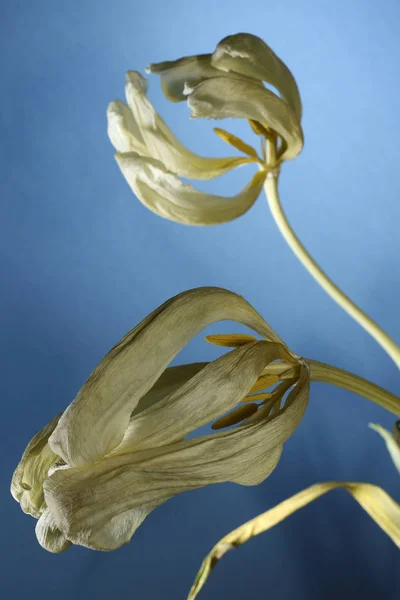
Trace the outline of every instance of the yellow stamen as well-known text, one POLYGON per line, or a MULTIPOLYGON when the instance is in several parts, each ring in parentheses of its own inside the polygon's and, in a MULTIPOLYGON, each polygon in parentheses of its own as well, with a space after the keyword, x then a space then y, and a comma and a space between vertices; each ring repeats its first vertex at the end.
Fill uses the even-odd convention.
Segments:
POLYGON ((253 386, 249 391, 249 395, 250 394, 263 390, 278 382, 279 380, 278 376, 274 375, 265 375, 260 377, 259 377, 256 382, 253 386))
POLYGON ((265 137, 269 137, 271 136, 271 132, 259 122, 255 120, 250 119, 248 121, 253 131, 256 135, 264 135, 265 137))
POLYGON ((247 404, 239 407, 229 414, 221 418, 215 422, 212 426, 212 430, 218 430, 238 423, 251 416, 257 412, 258 408, 258 404, 252 403, 254 404, 247 404))
POLYGON ((244 402, 259 401, 263 401, 271 398, 274 395, 271 393, 259 393, 257 394, 248 395, 241 401, 244 402))
POLYGON ((255 337, 245 334, 217 334, 213 335, 205 336, 205 340, 210 343, 220 346, 229 347, 235 347, 242 346, 246 344, 251 343, 258 341, 255 337))
POLYGON ((258 160, 258 156, 256 150, 251 146, 247 144, 242 140, 233 134, 222 129, 218 128, 214 128, 214 131, 222 140, 231 145, 240 151, 258 160))

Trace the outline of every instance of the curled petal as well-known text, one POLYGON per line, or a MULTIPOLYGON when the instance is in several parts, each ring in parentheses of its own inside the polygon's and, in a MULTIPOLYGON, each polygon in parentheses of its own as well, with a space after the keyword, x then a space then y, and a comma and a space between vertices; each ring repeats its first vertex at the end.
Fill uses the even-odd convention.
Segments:
POLYGON ((237 528, 220 540, 206 557, 203 562, 188 596, 188 600, 195 600, 218 561, 229 551, 245 543, 257 535, 270 529, 304 506, 330 491, 339 488, 345 489, 361 506, 392 540, 400 549, 400 505, 393 500, 386 492, 377 486, 365 483, 341 482, 323 482, 311 486, 237 528))
POLYGON ((11 493, 15 499, 19 502, 23 511, 38 519, 45 507, 43 492, 43 482, 47 476, 49 468, 53 466, 60 458, 51 450, 48 444, 48 439, 56 427, 61 415, 59 414, 53 420, 34 436, 27 446, 13 475, 11 485, 11 493))
MULTIPOLYGON (((308 402, 309 382, 307 368, 303 367, 298 384, 291 393, 291 397, 288 407, 269 419, 250 425, 245 425, 219 433, 193 439, 154 449, 106 458, 91 465, 55 471, 44 483, 46 501, 59 528, 73 543, 83 543, 91 548, 91 536, 97 536, 116 516, 150 503, 160 503, 179 493, 219 482, 230 481, 246 485, 258 484, 271 473, 279 460, 283 443, 293 432, 301 420, 308 402)), ((127 537, 122 543, 129 541, 127 537)))
POLYGON ((141 399, 131 415, 131 419, 135 418, 138 414, 153 406, 174 392, 189 381, 193 377, 199 373, 208 363, 204 361, 199 363, 191 363, 167 368, 153 386, 141 399))
POLYGON ((35 531, 39 544, 45 549, 53 553, 60 553, 66 550, 71 544, 71 543, 57 527, 53 517, 49 509, 45 509, 40 517, 35 527, 35 531))
POLYGON ((261 341, 246 345, 231 352, 210 363, 191 379, 173 393, 142 413, 136 418, 132 419, 121 444, 115 449, 115 453, 130 452, 172 443, 181 440, 189 433, 219 417, 236 406, 242 400, 267 364, 277 359, 283 359, 288 357, 284 348, 279 344, 261 341))
POLYGON ((108 135, 113 145, 118 152, 127 152, 134 151, 147 156, 147 149, 138 125, 131 110, 126 104, 119 100, 115 100, 109 104, 107 109, 108 135))
POLYGON ((269 127, 282 137, 285 143, 285 147, 281 157, 284 160, 292 159, 301 152, 303 145, 303 136, 300 124, 296 116, 288 104, 272 92, 259 83, 227 77, 225 78, 211 78, 199 84, 193 89, 187 89, 188 97, 188 104, 192 111, 192 118, 202 117, 215 119, 232 118, 243 118, 260 122, 269 127))
POLYGON ((218 196, 199 191, 189 184, 185 184, 175 175, 171 172, 166 170, 159 161, 132 153, 121 154, 117 153, 116 158, 118 164, 129 185, 134 193, 145 206, 160 216, 179 223, 194 225, 211 225, 230 221, 242 215, 253 205, 260 193, 265 179, 265 171, 257 172, 241 192, 233 197, 218 196))
POLYGON ((120 444, 129 423, 130 417, 141 397, 149 391, 170 362, 187 342, 209 324, 221 320, 235 320, 249 326, 270 341, 282 342, 264 320, 243 298, 231 292, 218 288, 199 288, 182 293, 163 304, 126 335, 101 361, 82 388, 75 399, 65 411, 49 440, 50 448, 71 466, 89 463, 109 453, 120 444))
MULTIPOLYGON (((377 424, 370 424, 369 426, 381 436, 385 442, 388 451, 398 472, 400 473, 400 445, 399 440, 397 437, 381 426, 377 424)), ((395 433, 397 429, 397 422, 395 425, 395 433)))
POLYGON ((184 91, 185 84, 193 86, 208 78, 223 75, 225 74, 211 65, 211 54, 204 54, 202 55, 189 56, 173 61, 166 61, 149 65, 146 70, 147 72, 160 75, 162 88, 163 92, 169 101, 176 102, 187 100, 184 91))
MULTIPOLYGON (((161 162, 169 170, 183 177, 198 179, 210 179, 218 176, 238 166, 254 162, 254 158, 243 157, 209 158, 200 156, 187 149, 174 135, 163 120, 156 112, 146 95, 147 81, 137 71, 128 71, 125 90, 128 104, 132 112, 134 120, 138 127, 146 148, 146 152, 139 152, 147 156, 151 156, 161 162)), ((120 134, 113 133, 112 142, 118 141, 120 134)))
POLYGON ((212 56, 211 64, 219 70, 234 72, 264 81, 275 87, 290 106, 300 122, 302 110, 300 96, 296 82, 292 74, 288 68, 265 42, 257 36, 242 33, 225 37, 217 46, 212 56))

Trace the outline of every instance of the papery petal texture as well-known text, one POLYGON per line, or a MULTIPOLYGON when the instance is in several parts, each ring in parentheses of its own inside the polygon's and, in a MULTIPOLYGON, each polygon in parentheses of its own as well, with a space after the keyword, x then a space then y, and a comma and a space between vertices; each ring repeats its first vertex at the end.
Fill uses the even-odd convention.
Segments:
POLYGON ((160 161, 170 171, 182 177, 198 179, 210 179, 220 175, 240 165, 255 162, 255 158, 243 157, 209 158, 200 156, 190 151, 179 141, 156 111, 146 96, 147 86, 147 80, 139 73, 135 71, 128 71, 127 76, 125 90, 129 108, 119 101, 112 103, 108 109, 108 131, 110 139, 118 152, 134 151, 144 156, 149 156, 160 161), (132 119, 128 113, 130 108, 132 119))
POLYGON ((160 75, 162 89, 167 99, 173 102, 177 102, 186 100, 184 89, 186 85, 193 86, 211 77, 223 76, 226 74, 211 65, 212 54, 204 54, 190 56, 171 61, 156 63, 149 65, 146 70, 147 72, 160 75))
POLYGON ((283 138, 284 148, 280 158, 286 160, 294 158, 301 152, 303 145, 303 133, 298 119, 288 104, 261 84, 228 77, 222 78, 217 77, 206 80, 195 87, 187 89, 188 97, 188 104, 192 111, 192 118, 202 117, 215 119, 234 118, 243 118, 260 122, 273 130, 283 138))
POLYGON ((45 509, 40 517, 36 525, 35 530, 36 536, 39 543, 43 548, 52 553, 60 553, 66 550, 71 544, 71 543, 57 527, 53 517, 49 509, 45 509))
MULTIPOLYGON (((265 479, 277 465, 282 449, 282 445, 298 425, 307 406, 309 389, 308 369, 303 365, 299 381, 288 397, 287 406, 271 419, 170 445, 103 459, 88 468, 84 466, 56 471, 46 481, 44 485, 46 500, 58 527, 71 541, 92 547, 92 539, 99 536, 115 517, 149 504, 158 504, 179 493, 214 483, 231 481, 245 485, 252 485, 265 479)), ((129 532, 127 527, 127 539, 118 536, 118 544, 129 542, 129 532)))
POLYGON ((300 121, 302 113, 301 100, 296 81, 288 68, 266 43, 258 37, 250 34, 241 33, 229 36, 219 42, 211 58, 211 64, 219 70, 238 73, 267 82, 276 88, 291 108, 296 117, 300 121))
POLYGON ((282 346, 276 343, 261 341, 241 347, 226 354, 209 364, 185 384, 131 421, 121 444, 114 451, 118 453, 159 446, 181 440, 189 433, 219 417, 225 412, 232 409, 241 401, 267 365, 274 360, 290 358, 282 346))
MULTIPOLYGON (((370 427, 378 433, 382 437, 385 442, 388 451, 397 470, 400 475, 400 444, 398 439, 390 432, 381 426, 377 424, 370 424, 370 427)), ((397 430, 397 422, 395 427, 397 430)))
POLYGON ((51 449, 48 444, 48 440, 57 425, 61 415, 59 414, 53 420, 34 436, 26 448, 16 469, 13 475, 11 485, 11 493, 15 499, 19 502, 23 511, 30 514, 38 519, 44 508, 43 483, 47 475, 49 468, 57 462, 59 458, 51 449))
POLYGON ((124 176, 135 195, 150 210, 163 217, 180 223, 194 225, 208 225, 221 223, 232 220, 244 214, 254 203, 260 194, 266 176, 265 172, 257 172, 241 192, 231 197, 213 195, 198 190, 189 184, 185 184, 175 175, 171 172, 166 170, 161 162, 132 153, 116 154, 116 160, 124 176))
POLYGON ((74 400, 63 414, 49 441, 50 448, 70 466, 83 465, 94 461, 111 452, 122 440, 129 423, 130 416, 136 407, 141 397, 149 391, 171 361, 187 342, 209 324, 221 320, 234 320, 250 327, 268 340, 284 344, 257 312, 241 297, 231 292, 218 288, 198 288, 181 294, 171 299, 158 308, 127 334, 103 359, 95 369, 74 400))

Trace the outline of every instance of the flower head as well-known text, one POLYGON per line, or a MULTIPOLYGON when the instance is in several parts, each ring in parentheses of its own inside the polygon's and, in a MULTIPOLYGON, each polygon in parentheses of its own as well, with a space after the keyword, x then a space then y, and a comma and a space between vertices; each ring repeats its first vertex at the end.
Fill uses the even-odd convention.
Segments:
POLYGON ((284 442, 294 431, 302 418, 308 402, 309 372, 306 363, 290 351, 258 313, 240 296, 219 288, 198 288, 178 295, 159 307, 132 330, 103 358, 67 409, 55 418, 29 443, 13 476, 11 491, 23 510, 38 519, 36 534, 41 545, 51 552, 62 552, 72 543, 100 550, 112 550, 127 542, 150 511, 176 494, 214 483, 230 481, 245 485, 259 484, 270 474, 278 463, 284 442), (210 341, 235 348, 211 363, 198 363, 168 368, 169 363, 189 340, 208 325, 219 320, 234 320, 250 327, 263 337, 262 341, 250 336, 211 336, 210 341), (218 432, 187 439, 198 427, 211 423, 218 432), (270 392, 261 391, 276 384, 270 392))
POLYGON ((149 65, 148 72, 160 74, 163 91, 167 98, 175 103, 186 99, 194 118, 224 119, 228 117, 246 119, 254 132, 261 138, 262 152, 260 157, 254 148, 230 133, 218 128, 214 129, 220 137, 240 151, 244 157, 205 158, 190 151, 180 143, 154 109, 147 97, 147 80, 139 73, 131 70, 127 73, 125 93, 128 105, 117 99, 108 106, 108 131, 110 139, 117 151, 116 160, 129 185, 142 203, 154 212, 166 218, 182 223, 195 225, 216 224, 231 220, 245 213, 255 202, 267 176, 276 177, 281 163, 298 155, 303 147, 303 136, 301 126, 301 101, 296 83, 289 69, 261 39, 249 34, 236 34, 223 39, 212 53, 149 65), (196 179, 211 179, 239 166, 254 163, 260 168, 243 190, 233 197, 210 195, 182 182, 180 177, 196 179), (274 87, 280 95, 264 86, 264 82, 274 87))

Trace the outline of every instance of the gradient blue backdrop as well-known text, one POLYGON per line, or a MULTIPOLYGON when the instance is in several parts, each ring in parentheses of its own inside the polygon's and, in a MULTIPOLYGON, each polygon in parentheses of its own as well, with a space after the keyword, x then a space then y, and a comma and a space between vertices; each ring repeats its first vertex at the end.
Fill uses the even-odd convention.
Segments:
MULTIPOLYGON (((345 1, 206 1, 42 0, 2 0, 0 7, 0 57, 2 89, 0 100, 0 165, 2 293, 0 298, 2 431, 1 443, 1 586, 4 598, 78 599, 129 598, 144 600, 184 599, 204 555, 221 535, 301 489, 322 479, 363 480, 379 484, 400 500, 399 480, 380 439, 366 427, 370 420, 392 427, 392 415, 349 393, 314 383, 306 419, 286 445, 279 467, 267 481, 254 489, 223 484, 176 497, 151 514, 128 545, 113 553, 99 553, 75 547, 55 557, 36 543, 33 519, 23 514, 8 492, 11 474, 31 436, 69 403, 100 358, 128 330, 164 300, 187 288, 205 285, 223 286, 245 295, 297 353, 343 367, 399 393, 399 373, 384 352, 326 296, 301 267, 276 230, 263 197, 241 220, 215 228, 189 228, 168 222, 145 210, 132 194, 116 166, 106 132, 105 109, 110 100, 122 96, 126 69, 143 70, 147 63, 212 50, 222 37, 242 30, 263 37, 293 70, 303 95, 306 145, 302 156, 283 168, 280 192, 290 219, 306 246, 337 283, 399 341, 399 223, 399 5, 395 0, 345 1)), ((201 598, 309 599, 358 597, 391 600, 400 597, 399 554, 394 545, 344 491, 333 492, 222 560, 203 592, 201 598)), ((189 120, 186 105, 170 105, 161 94, 156 76, 151 77, 150 97, 181 139, 199 153, 221 155, 231 151, 212 132, 212 123, 189 120)), ((198 336, 179 357, 180 362, 207 360, 219 354, 198 336)), ((202 187, 233 194, 251 175, 244 169, 202 187)), ((211 331, 233 331, 226 324, 211 331)), ((235 132, 245 132, 245 126, 234 124, 235 132)))

